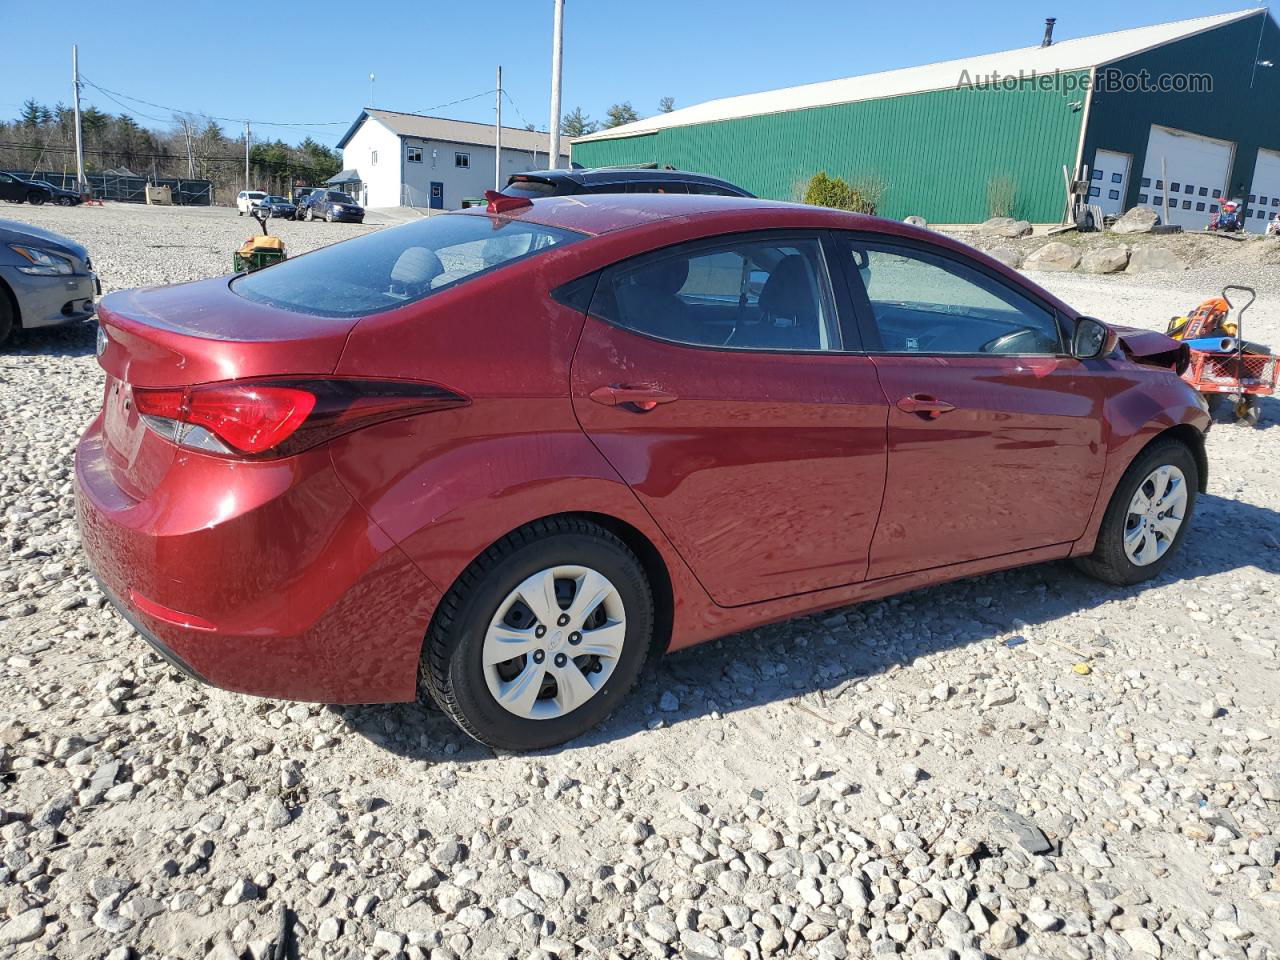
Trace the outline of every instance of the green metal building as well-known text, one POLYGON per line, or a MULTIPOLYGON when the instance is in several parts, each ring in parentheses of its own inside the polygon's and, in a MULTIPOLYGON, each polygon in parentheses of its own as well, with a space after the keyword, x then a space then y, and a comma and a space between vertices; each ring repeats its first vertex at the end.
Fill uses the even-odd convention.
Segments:
POLYGON ((936 224, 983 221, 999 207, 1037 223, 1061 221, 1068 200, 1063 169, 1090 181, 1090 201, 1113 215, 1140 204, 1168 210, 1168 221, 1198 231, 1227 195, 1248 201, 1248 229, 1261 233, 1272 214, 1280 214, 1280 29, 1264 8, 1237 12, 1052 43, 1052 20, 1046 24, 1045 43, 1024 49, 711 101, 575 139, 572 160, 586 167, 657 163, 717 175, 766 198, 798 200, 810 176, 823 170, 878 198, 877 213, 897 219, 915 213, 936 224))

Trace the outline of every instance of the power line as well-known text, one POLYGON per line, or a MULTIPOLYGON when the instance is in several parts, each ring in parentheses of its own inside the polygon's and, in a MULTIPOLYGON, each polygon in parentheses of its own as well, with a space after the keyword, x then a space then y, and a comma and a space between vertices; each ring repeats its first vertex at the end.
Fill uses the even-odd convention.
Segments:
MULTIPOLYGON (((269 126, 292 127, 345 126, 350 124, 349 120, 307 123, 307 122, 291 122, 269 121, 240 117, 226 117, 209 114, 202 111, 188 110, 162 104, 129 95, 103 87, 81 74, 82 82, 112 98, 118 97, 158 109, 180 114, 188 113, 227 123, 243 123, 246 118, 255 124, 269 126)), ((167 122, 162 119, 156 122, 167 122)))
MULTIPOLYGON (((496 88, 473 95, 448 102, 420 109, 413 112, 418 115, 424 115, 429 113, 430 111, 437 110, 485 97, 496 93, 496 88)), ((399 112, 397 111, 386 111, 389 112, 399 112)))

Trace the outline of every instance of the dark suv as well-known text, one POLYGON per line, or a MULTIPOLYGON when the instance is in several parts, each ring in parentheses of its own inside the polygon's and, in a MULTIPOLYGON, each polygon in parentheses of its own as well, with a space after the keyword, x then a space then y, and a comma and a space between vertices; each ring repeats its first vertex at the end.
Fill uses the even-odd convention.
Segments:
POLYGON ((754 195, 731 183, 712 176, 667 168, 582 168, 535 171, 511 175, 503 191, 504 195, 534 198, 578 194, 657 193, 680 193, 742 197, 750 198, 754 195))
POLYGON ((365 215, 365 210, 348 194, 341 191, 318 189, 306 196, 298 210, 303 219, 310 221, 321 217, 329 222, 349 222, 362 223, 365 215))

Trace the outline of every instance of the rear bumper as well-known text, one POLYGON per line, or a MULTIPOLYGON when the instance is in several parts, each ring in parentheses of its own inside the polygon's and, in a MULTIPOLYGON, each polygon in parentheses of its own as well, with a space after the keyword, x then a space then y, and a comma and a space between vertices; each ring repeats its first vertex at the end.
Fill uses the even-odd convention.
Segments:
POLYGON ((98 291, 96 276, 91 273, 52 277, 27 275, 12 267, 0 266, 0 277, 9 287, 17 301, 21 326, 28 330, 82 322, 93 317, 96 308, 94 299, 98 291))
POLYGON ((77 520, 86 556, 107 597, 162 656, 196 679, 229 690, 266 697, 336 703, 393 702, 414 699, 422 640, 439 595, 419 569, 371 522, 334 475, 328 453, 321 448, 284 461, 245 463, 179 451, 170 467, 141 500, 118 485, 112 472, 120 468, 106 448, 99 416, 77 447, 75 469, 77 520))
POLYGON ((172 650, 161 641, 142 623, 131 609, 109 588, 99 579, 95 578, 100 590, 116 610, 160 656, 183 674, 201 683, 209 682, 184 661, 172 650))

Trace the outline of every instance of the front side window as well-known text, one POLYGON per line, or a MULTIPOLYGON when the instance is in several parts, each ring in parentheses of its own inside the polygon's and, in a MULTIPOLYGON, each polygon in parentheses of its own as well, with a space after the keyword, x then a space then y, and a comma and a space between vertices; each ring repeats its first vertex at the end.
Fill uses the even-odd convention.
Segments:
POLYGON ((287 260, 233 280, 231 289, 246 299, 293 311, 332 317, 361 317, 419 301, 442 289, 450 288, 476 276, 582 238, 580 234, 534 223, 473 215, 444 215, 373 233, 287 260))
POLYGON ((626 184, 625 193, 666 193, 683 194, 689 191, 683 182, 672 180, 662 181, 632 181, 626 184))
POLYGON ((692 245, 621 264, 604 274, 591 311, 618 325, 651 336, 689 345, 777 351, 820 351, 840 349, 839 334, 831 304, 824 261, 816 239, 748 239, 692 245))
POLYGON ((687 184, 687 191, 692 194, 722 196, 741 196, 737 191, 730 190, 715 184, 698 182, 691 182, 687 184))
POLYGON ((469 153, 457 152, 455 155, 455 166, 459 168, 469 168, 469 153))
POLYGON ((407 161, 413 163, 422 163, 422 147, 410 146, 407 149, 407 161))
POLYGON ((872 351, 893 354, 950 354, 1055 355, 1063 353, 1062 336, 1054 313, 1002 282, 955 259, 914 248, 863 241, 855 238, 845 242, 852 265, 851 281, 858 286, 853 295, 868 308, 880 344, 872 351))

